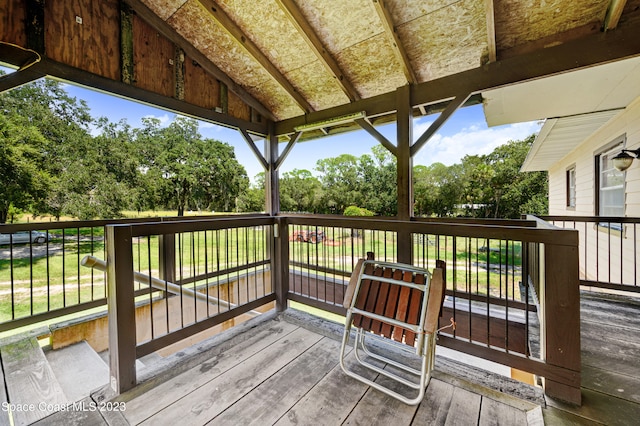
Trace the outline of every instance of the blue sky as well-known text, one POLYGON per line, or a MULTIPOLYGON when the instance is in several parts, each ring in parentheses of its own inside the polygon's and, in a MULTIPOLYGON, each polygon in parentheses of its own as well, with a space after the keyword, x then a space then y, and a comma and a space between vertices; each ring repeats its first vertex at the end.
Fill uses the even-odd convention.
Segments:
MULTIPOLYGON (((541 124, 537 122, 531 122, 487 128, 481 105, 459 109, 414 157, 414 165, 429 165, 435 162, 451 165, 459 162, 465 154, 487 154, 500 145, 512 140, 520 140, 539 131, 541 124)), ((377 141, 364 131, 358 131, 296 144, 282 166, 281 173, 296 169, 306 169, 315 174, 314 168, 318 159, 334 157, 346 153, 357 156, 370 153, 377 141)), ((64 86, 70 95, 86 101, 93 117, 106 116, 112 123, 124 119, 133 127, 141 126, 143 117, 153 116, 161 120, 163 125, 167 125, 177 117, 175 113, 69 84, 64 86)), ((237 131, 205 122, 200 122, 199 132, 206 138, 216 139, 228 143, 234 147, 238 160, 246 169, 249 177, 253 180, 256 174, 263 170, 256 158, 241 135, 237 131)), ((414 138, 418 138, 438 115, 434 115, 414 120, 414 138)), ((390 140, 395 142, 395 124, 379 126, 378 130, 390 140)), ((258 146, 262 149, 262 144, 258 141, 258 146)), ((4 71, 12 71, 3 67, 4 71)))

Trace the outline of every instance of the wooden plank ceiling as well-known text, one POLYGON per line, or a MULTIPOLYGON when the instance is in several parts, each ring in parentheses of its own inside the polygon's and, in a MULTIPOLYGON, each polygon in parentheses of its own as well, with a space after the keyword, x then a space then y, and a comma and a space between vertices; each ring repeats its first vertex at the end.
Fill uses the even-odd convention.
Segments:
MULTIPOLYGON (((142 90, 128 95, 145 101, 185 110, 197 116, 240 128, 245 123, 267 122, 260 117, 279 123, 280 134, 291 133, 295 124, 364 108, 375 103, 385 103, 401 86, 424 87, 423 93, 410 101, 419 115, 434 111, 429 105, 439 101, 441 111, 453 97, 464 100, 486 88, 480 82, 459 92, 455 82, 483 77, 483 73, 503 73, 494 84, 507 84, 569 69, 548 68, 529 74, 522 69, 539 65, 525 59, 580 40, 602 42, 603 37, 638 37, 640 0, 419 0, 137 0, 75 1, 73 6, 40 1, 11 0, 0 13, 0 41, 38 50, 49 67, 33 67, 32 73, 54 74, 123 95, 122 83, 142 90), (75 17, 84 17, 85 29, 93 16, 103 26, 94 42, 101 55, 93 55, 72 40, 75 17), (28 5, 41 4, 43 26, 34 30, 44 32, 42 47, 33 41, 33 14, 28 5), (70 72, 61 65, 100 75, 105 81, 70 72), (520 57, 516 71, 501 62, 520 57), (453 82, 444 89, 431 90, 438 81, 453 82), (132 39, 132 54, 126 54, 127 33, 132 39), (175 62, 186 64, 179 71, 166 65, 175 62), (93 67, 82 61, 92 55, 93 67), (26 23, 21 35, 20 19, 26 23), (177 99, 177 105, 162 99, 177 99)), ((640 46, 632 45, 614 53, 578 60, 564 68, 586 66, 640 54, 640 46)), ((371 121, 395 109, 388 105, 370 113, 371 121)), ((0 61, 16 64, 18 53, 4 55, 0 44, 0 61)), ((542 64, 554 62, 552 56, 540 56, 542 64)), ((261 126, 244 126, 258 133, 261 126)), ((0 91, 13 84, 0 82, 0 91)))

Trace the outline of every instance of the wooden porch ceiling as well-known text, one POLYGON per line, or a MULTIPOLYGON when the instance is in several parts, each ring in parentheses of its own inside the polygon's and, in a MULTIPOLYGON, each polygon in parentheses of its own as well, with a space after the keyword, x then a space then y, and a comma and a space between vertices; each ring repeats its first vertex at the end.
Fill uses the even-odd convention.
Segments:
MULTIPOLYGON (((46 74, 259 134, 267 133, 267 121, 274 121, 276 135, 293 135, 295 126, 364 110, 370 123, 393 120, 398 107, 397 88, 410 84, 410 104, 416 116, 444 110, 456 98, 455 106, 481 102, 481 91, 640 55, 640 0, 582 0, 579 6, 572 0, 533 2, 517 0, 434 0, 415 2, 396 0, 356 0, 342 1, 304 0, 106 0, 97 4, 88 0, 58 4, 40 1, 12 0, 0 12, 0 61, 21 67, 34 63, 27 70, 0 79, 0 92, 46 74)), ((322 136, 327 130, 303 133, 301 140, 322 136)), ((359 125, 352 123, 331 131, 349 130, 359 125)))

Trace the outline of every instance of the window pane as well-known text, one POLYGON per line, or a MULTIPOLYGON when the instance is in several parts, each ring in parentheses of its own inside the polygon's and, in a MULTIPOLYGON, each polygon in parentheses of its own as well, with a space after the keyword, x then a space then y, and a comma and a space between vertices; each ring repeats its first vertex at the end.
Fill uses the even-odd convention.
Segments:
POLYGON ((622 147, 619 146, 614 149, 600 155, 600 160, 599 164, 600 168, 599 209, 599 214, 603 216, 624 216, 624 173, 619 171, 613 167, 611 159, 620 152, 622 147))

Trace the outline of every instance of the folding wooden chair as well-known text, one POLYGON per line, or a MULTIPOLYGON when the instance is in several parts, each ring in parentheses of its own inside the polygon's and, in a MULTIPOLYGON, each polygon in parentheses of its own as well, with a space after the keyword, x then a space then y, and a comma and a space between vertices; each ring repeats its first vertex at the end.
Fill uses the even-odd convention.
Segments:
POLYGON ((340 364, 346 374, 407 404, 416 405, 422 400, 434 367, 437 326, 444 298, 444 261, 430 274, 427 270, 409 265, 360 259, 353 272, 345 296, 344 305, 347 310, 346 322, 340 354, 340 364), (375 382, 348 368, 345 362, 345 349, 349 342, 350 332, 353 327, 356 331, 354 357, 363 366, 396 381, 409 388, 405 395, 375 382), (380 361, 403 371, 402 375, 369 362, 370 358, 380 361), (409 365, 417 360, 421 363, 419 370, 409 365), (387 346, 374 343, 379 342, 395 347, 395 350, 385 350, 387 346), (417 394, 412 399, 410 394, 417 394))

